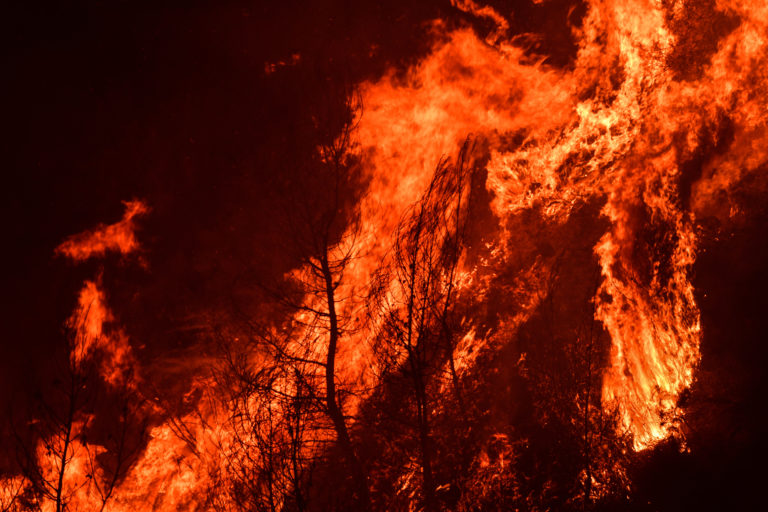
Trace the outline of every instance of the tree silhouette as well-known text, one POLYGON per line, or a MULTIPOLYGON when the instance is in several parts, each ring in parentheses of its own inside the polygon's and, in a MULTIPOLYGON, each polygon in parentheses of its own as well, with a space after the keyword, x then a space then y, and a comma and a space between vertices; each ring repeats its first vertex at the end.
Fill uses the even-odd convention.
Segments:
POLYGON ((220 448, 225 467, 225 474, 214 480, 214 486, 211 490, 211 505, 217 510, 230 510, 233 504, 240 510, 272 512, 280 510, 306 510, 313 457, 316 450, 307 431, 317 420, 317 400, 306 382, 300 365, 286 364, 280 359, 266 359, 256 367, 249 359, 250 350, 259 348, 247 344, 238 351, 226 349, 226 364, 218 374, 218 384, 227 395, 228 425, 231 438, 220 448), (220 500, 219 483, 227 487, 228 493, 225 500, 220 500))
POLYGON ((458 403, 462 403, 461 388, 453 357, 456 340, 454 312, 457 294, 457 276, 467 221, 468 192, 471 173, 470 161, 471 141, 467 139, 454 164, 445 158, 437 165, 430 184, 420 200, 410 208, 397 229, 391 262, 379 271, 373 292, 372 312, 379 312, 377 340, 377 358, 383 378, 398 374, 408 382, 415 419, 414 431, 420 456, 421 496, 425 510, 437 510, 435 471, 435 444, 432 421, 436 395, 440 390, 444 369, 448 373, 452 390, 458 403))
POLYGON ((350 423, 345 410, 345 400, 351 392, 340 380, 337 355, 352 328, 349 316, 353 292, 345 274, 358 249, 359 217, 354 208, 355 198, 360 189, 359 170, 351 151, 353 133, 361 108, 356 95, 344 90, 342 105, 334 104, 318 115, 317 129, 321 131, 316 153, 298 183, 293 183, 285 192, 282 233, 288 240, 286 250, 297 263, 297 269, 272 284, 261 283, 267 299, 275 305, 268 320, 255 319, 246 314, 242 315, 253 352, 260 354, 258 363, 249 362, 227 365, 242 377, 239 388, 245 389, 279 416, 256 419, 253 406, 241 398, 236 404, 237 415, 248 415, 248 425, 260 424, 273 435, 257 435, 262 441, 252 451, 263 450, 289 464, 293 501, 300 510, 309 507, 303 467, 319 457, 319 447, 325 447, 331 439, 341 454, 347 479, 352 482, 351 498, 356 510, 370 510, 370 495, 367 475, 350 432, 350 423), (285 434, 289 439, 278 441, 285 434))
POLYGON ((64 355, 57 359, 57 376, 45 393, 38 391, 33 401, 37 419, 24 432, 13 426, 16 442, 18 466, 27 484, 25 491, 16 496, 17 501, 23 501, 24 509, 41 510, 46 503, 51 504, 56 512, 64 512, 71 509, 70 504, 78 495, 83 496, 99 511, 105 510, 119 481, 124 477, 143 440, 144 425, 135 424, 139 405, 132 397, 129 382, 122 382, 118 389, 110 389, 108 401, 119 408, 117 415, 118 425, 109 425, 106 440, 90 444, 89 433, 93 416, 90 411, 97 407, 106 408, 105 404, 98 401, 99 389, 106 387, 99 372, 97 358, 88 352, 87 337, 92 336, 88 329, 90 305, 80 307, 65 326, 64 338, 66 342, 59 352, 64 355))

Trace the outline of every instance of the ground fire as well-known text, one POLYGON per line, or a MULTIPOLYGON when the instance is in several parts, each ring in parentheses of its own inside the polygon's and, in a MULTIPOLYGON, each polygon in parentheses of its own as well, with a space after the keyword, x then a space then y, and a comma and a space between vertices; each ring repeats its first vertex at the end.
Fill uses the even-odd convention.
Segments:
POLYGON ((93 38, 107 29, 91 27, 63 50, 53 50, 56 37, 18 48, 31 55, 60 51, 83 65, 87 94, 65 85, 42 111, 19 109, 24 118, 55 119, 88 106, 81 129, 60 131, 43 150, 19 143, 21 173, 30 157, 54 174, 68 155, 95 170, 52 178, 59 207, 9 201, 16 209, 35 208, 37 217, 14 219, 12 232, 46 232, 16 266, 39 276, 11 286, 18 299, 8 318, 6 398, 0 462, 0 511, 369 511, 752 510, 760 508, 765 439, 763 325, 768 183, 768 3, 727 0, 535 0, 522 2, 436 1, 419 6, 319 2, 303 11, 257 4, 135 8, 158 17, 124 19, 124 7, 82 6, 83 18, 113 22, 133 39, 104 43, 137 60, 123 64, 91 62, 93 38), (177 17, 189 23, 189 30, 166 26, 177 17))

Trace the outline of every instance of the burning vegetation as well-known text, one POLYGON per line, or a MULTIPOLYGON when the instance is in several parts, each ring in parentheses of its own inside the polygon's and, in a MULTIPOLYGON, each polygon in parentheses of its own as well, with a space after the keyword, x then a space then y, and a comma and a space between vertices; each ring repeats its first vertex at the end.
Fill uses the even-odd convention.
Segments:
MULTIPOLYGON (((268 172, 282 175, 214 228, 199 226, 205 244, 250 236, 238 227, 250 204, 270 224, 253 252, 190 249, 163 264, 163 238, 182 240, 163 224, 163 194, 125 201, 123 217, 59 239, 52 263, 80 281, 45 366, 46 374, 8 414, 0 479, 0 511, 267 511, 704 510, 748 503, 750 481, 718 473, 754 448, 761 416, 743 416, 742 404, 760 408, 759 376, 738 359, 765 356, 737 344, 729 357, 727 322, 748 324, 761 314, 759 300, 745 313, 738 305, 752 298, 720 283, 719 276, 749 284, 750 273, 726 268, 763 255, 768 144, 768 6, 758 2, 708 0, 534 1, 520 6, 455 0, 439 19, 419 20, 425 48, 374 73, 312 67, 320 57, 293 51, 260 65, 265 83, 300 83, 307 72, 323 75, 310 99, 296 106, 308 122, 284 130, 311 149, 292 153, 290 144, 278 146, 268 172), (195 296, 189 283, 209 280, 195 296), (525 18, 551 20, 526 28, 525 18), (183 340, 172 347, 158 338, 183 340)), ((753 343, 757 336, 745 326, 733 335, 753 343)))

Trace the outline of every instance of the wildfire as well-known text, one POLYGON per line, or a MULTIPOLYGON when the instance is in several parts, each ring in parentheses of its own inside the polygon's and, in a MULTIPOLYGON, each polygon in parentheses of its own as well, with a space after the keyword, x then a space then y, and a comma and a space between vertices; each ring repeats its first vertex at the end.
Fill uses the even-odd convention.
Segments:
MULTIPOLYGON (((580 25, 572 27, 578 50, 569 66, 558 69, 511 37, 506 19, 494 9, 469 0, 451 2, 465 12, 491 21, 497 28, 483 40, 470 28, 451 29, 441 20, 430 26, 435 41, 430 52, 405 72, 392 69, 382 77, 357 84, 363 113, 343 145, 345 156, 359 160, 366 188, 355 208, 356 222, 335 238, 325 233, 325 248, 283 277, 306 286, 290 319, 265 329, 259 350, 252 351, 233 335, 230 344, 248 353, 239 364, 267 390, 270 399, 261 399, 241 380, 225 398, 215 369, 193 377, 192 411, 173 421, 152 405, 143 412, 154 419, 144 445, 128 469, 112 480, 95 461, 108 449, 85 438, 91 413, 73 413, 66 435, 40 440, 36 455, 42 482, 58 482, 59 499, 42 500, 41 510, 209 510, 201 500, 228 471, 263 463, 269 450, 291 451, 293 467, 280 468, 287 476, 350 430, 384 372, 375 341, 395 305, 409 299, 394 277, 380 278, 381 269, 394 264, 403 222, 426 193, 441 161, 460 167, 464 143, 471 134, 475 149, 463 163, 482 176, 492 218, 474 247, 461 246, 455 269, 438 290, 487 305, 494 292, 517 306, 492 322, 465 316, 440 372, 464 378, 484 352, 500 350, 545 303, 557 264, 556 257, 539 250, 533 235, 520 229, 530 218, 546 226, 564 226, 588 205, 598 205, 593 222, 606 228, 592 248, 599 280, 593 298, 594 319, 610 337, 609 362, 600 371, 602 389, 596 407, 618 411, 621 431, 630 434, 636 451, 651 447, 679 430, 681 394, 693 384, 700 359, 701 322, 691 275, 700 245, 700 218, 717 215, 725 222, 737 215, 740 207, 730 191, 768 161, 768 74, 766 68, 768 5, 718 1, 712 8, 739 21, 695 71, 682 74, 674 57, 690 42, 674 27, 687 17, 691 1, 591 0, 580 25), (707 142, 723 148, 700 169, 691 171, 688 165, 707 142), (267 368, 267 360, 294 363, 302 372, 267 368), (363 298, 375 281, 380 300, 375 309, 363 298), (300 416, 299 400, 324 404, 300 416), (734 140, 725 142, 720 128, 727 116, 734 140), (297 432, 313 431, 312 443, 297 445, 297 432), (340 398, 327 396, 336 385, 340 398)), ((73 375, 95 361, 103 383, 139 394, 140 368, 129 338, 111 309, 101 273, 83 283, 75 310, 65 323, 73 333, 69 357, 73 375)), ((125 258, 141 250, 136 222, 151 211, 142 201, 128 201, 122 220, 68 237, 54 252, 78 263, 116 253, 125 258)), ((517 459, 517 447, 498 434, 499 454, 482 453, 478 467, 487 472, 517 459)), ((420 466, 412 459, 399 478, 403 493, 413 496, 420 466)), ((15 477, 3 479, 3 505, 31 483, 15 477)), ((444 218, 451 219, 469 204, 468 195, 445 207, 444 218)), ((324 165, 334 165, 328 149, 319 148, 324 165)), ((229 495, 222 491, 216 505, 229 509, 229 495)), ((413 353, 400 352, 396 364, 403 365, 413 353)), ((271 504, 278 511, 283 503, 276 497, 271 504)))
MULTIPOLYGON (((471 132, 486 141, 490 150, 487 187, 493 194, 493 210, 504 225, 530 209, 561 224, 575 207, 601 197, 610 228, 595 247, 604 279, 595 297, 597 317, 612 336, 611 364, 604 377, 603 398, 607 406, 614 404, 621 410, 624 425, 634 436, 637 450, 666 437, 674 423, 678 395, 692 383, 699 358, 700 321, 689 273, 697 252, 696 215, 703 209, 686 207, 683 165, 699 147, 701 135, 716 130, 726 104, 739 133, 745 134, 753 151, 735 147, 706 167, 703 178, 694 182, 691 203, 707 202, 716 190, 725 190, 764 162, 764 150, 755 147, 765 128, 760 115, 766 82, 752 71, 764 55, 764 41, 760 35, 764 22, 758 13, 735 5, 718 5, 718 10, 738 15, 742 25, 726 37, 696 80, 680 80, 670 63, 672 53, 684 44, 668 27, 670 18, 686 16, 687 3, 677 2, 671 13, 658 1, 592 3, 579 29, 579 50, 572 69, 559 71, 527 57, 521 49, 503 41, 482 42, 470 31, 456 30, 400 82, 391 77, 363 86, 365 104, 370 106, 371 136, 364 118, 360 131, 363 147, 369 146, 376 175, 388 176, 385 170, 401 169, 402 186, 410 185, 419 176, 428 176, 428 163, 457 145, 462 134, 471 132), (662 231, 664 244, 642 239, 649 231, 662 231), (510 145, 509 134, 518 138, 510 145)), ((468 2, 464 7, 484 17, 490 13, 468 2)))

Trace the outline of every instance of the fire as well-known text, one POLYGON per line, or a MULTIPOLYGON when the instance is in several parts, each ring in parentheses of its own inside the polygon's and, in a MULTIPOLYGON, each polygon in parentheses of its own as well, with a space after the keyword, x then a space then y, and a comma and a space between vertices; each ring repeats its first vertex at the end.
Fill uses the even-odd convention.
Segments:
POLYGON ((100 369, 104 380, 114 386, 126 382, 135 370, 136 363, 127 335, 119 328, 107 330, 106 325, 115 321, 114 317, 107 305, 105 294, 98 282, 88 280, 84 284, 78 300, 78 307, 67 322, 77 334, 70 355, 72 363, 75 367, 80 367, 84 361, 91 357, 98 351, 106 360, 100 369))
MULTIPOLYGON (((682 44, 668 27, 670 17, 685 15, 685 5, 677 2, 671 14, 658 1, 593 2, 578 33, 579 50, 572 70, 557 70, 530 59, 518 47, 500 40, 485 45, 471 31, 454 31, 399 83, 392 76, 362 87, 364 103, 369 106, 368 121, 378 130, 368 135, 365 119, 360 130, 364 148, 370 145, 371 160, 381 176, 388 169, 401 169, 402 185, 409 188, 426 164, 457 145, 461 135, 470 132, 487 141, 490 151, 487 186, 493 194, 493 210, 504 225, 523 211, 534 210, 558 223, 565 222, 574 207, 597 198, 606 202, 602 212, 611 227, 595 247, 604 279, 595 297, 597 317, 612 336, 611 365, 604 377, 603 400, 620 408, 624 425, 634 436, 637 450, 668 436, 677 411, 677 397, 692 383, 699 358, 700 321, 689 273, 697 254, 696 216, 713 193, 731 186, 765 161, 764 150, 757 147, 764 133, 763 108, 765 81, 755 74, 764 55, 763 18, 734 5, 717 4, 719 10, 738 14, 742 25, 726 37, 697 81, 681 81, 669 64, 673 51, 682 44), (716 158, 693 185, 692 211, 684 202, 682 165, 701 144, 696 134, 716 126, 726 104, 738 129, 751 141, 716 158), (665 243, 656 245, 642 238, 646 230, 662 230, 665 243), (504 140, 514 133, 520 142, 504 140)), ((470 2, 461 5, 475 14, 493 17, 487 9, 470 2)))
MULTIPOLYGON (((305 285, 290 319, 269 323, 256 350, 227 330, 228 346, 245 353, 237 368, 260 382, 262 397, 241 380, 227 387, 217 380, 219 360, 192 374, 191 405, 175 420, 157 405, 145 405, 141 413, 152 419, 145 444, 105 500, 103 490, 110 479, 95 460, 108 449, 84 435, 93 419, 87 412, 72 413, 66 435, 40 439, 35 455, 42 482, 59 482, 41 503, 41 510, 117 510, 207 510, 211 499, 226 510, 233 506, 227 489, 210 496, 220 477, 249 465, 253 471, 276 451, 292 449, 292 467, 282 467, 278 482, 269 481, 269 491, 302 485, 292 472, 334 443, 343 444, 342 429, 351 430, 383 371, 376 359, 376 337, 390 306, 406 298, 393 277, 379 279, 379 271, 392 263, 400 225, 424 195, 440 162, 458 166, 469 135, 476 145, 465 164, 482 175, 492 219, 473 248, 462 247, 455 274, 439 276, 466 301, 486 304, 496 292, 516 306, 493 322, 464 317, 443 372, 467 376, 481 355, 510 343, 546 301, 557 262, 523 228, 528 218, 547 226, 564 227, 585 205, 597 205, 594 224, 606 228, 592 249, 599 282, 593 297, 594 319, 610 337, 609 365, 601 370, 600 402, 584 409, 618 410, 621 429, 631 435, 635 451, 648 448, 676 433, 683 413, 677 401, 696 379, 702 331, 692 274, 701 243, 700 219, 713 216, 727 223, 741 215, 734 189, 768 162, 768 77, 765 66, 768 25, 768 6, 718 0, 713 10, 738 20, 697 69, 680 72, 676 55, 689 43, 676 27, 692 8, 691 1, 592 0, 579 27, 572 27, 578 50, 569 65, 559 69, 526 49, 509 32, 509 23, 495 9, 470 0, 451 2, 466 13, 492 21, 497 28, 483 40, 470 28, 451 29, 440 19, 430 26, 435 41, 430 52, 403 73, 396 70, 356 85, 363 112, 340 145, 343 156, 318 147, 324 165, 333 165, 334 157, 357 158, 366 188, 355 209, 355 225, 325 239, 323 249, 283 277, 286 283, 305 285), (693 172, 690 164, 707 143, 719 150, 693 172), (325 394, 325 402, 302 417, 297 402, 322 403, 313 393, 325 394), (363 298, 375 282, 381 299, 375 306, 363 298), (725 117, 733 130, 732 141, 721 130, 725 117), (297 371, 268 366, 289 360, 297 371), (344 398, 327 398, 336 385, 344 398), (309 440, 301 445, 296 429, 309 440)), ((80 289, 75 310, 65 323, 73 333, 68 362, 74 375, 96 361, 101 381, 113 390, 126 389, 140 397, 141 370, 130 340, 111 307, 102 269, 80 289)), ((122 220, 68 237, 54 253, 79 263, 117 252, 123 259, 141 252, 137 221, 151 211, 144 202, 128 200, 122 220)), ((484 450, 476 465, 488 473, 516 461, 518 446, 499 433, 493 457, 484 450)), ((419 468, 414 455, 397 480, 402 493, 414 497, 419 468)), ((15 476, 2 479, 1 504, 10 503, 32 483, 15 476)), ((446 219, 470 203, 466 197, 444 211, 446 219)), ((275 511, 285 505, 279 495, 270 502, 275 511)), ((287 63, 268 64, 268 75, 287 63)), ((289 65, 298 67, 304 61, 296 54, 289 65)), ((517 365, 524 368, 526 353, 521 353, 517 365)))
POLYGON ((93 257, 103 256, 109 251, 114 251, 123 254, 129 254, 140 247, 135 235, 135 219, 145 214, 149 211, 146 205, 140 201, 125 201, 125 212, 123 217, 119 222, 108 225, 102 224, 91 230, 71 236, 56 248, 56 252, 75 261, 83 261, 93 257))
MULTIPOLYGON (((106 359, 99 369, 106 382, 114 386, 132 381, 131 377, 137 365, 127 336, 120 328, 106 329, 115 319, 106 302, 106 295, 100 283, 101 276, 96 281, 86 280, 80 292, 77 308, 66 323, 76 334, 70 354, 73 366, 79 367, 97 351, 106 359)), ((108 225, 101 224, 93 229, 71 236, 56 248, 56 253, 67 257, 74 261, 83 261, 93 258, 103 257, 109 251, 115 251, 124 256, 132 253, 140 248, 136 236, 136 218, 146 214, 150 210, 142 201, 126 201, 124 217, 116 223, 108 225)))

